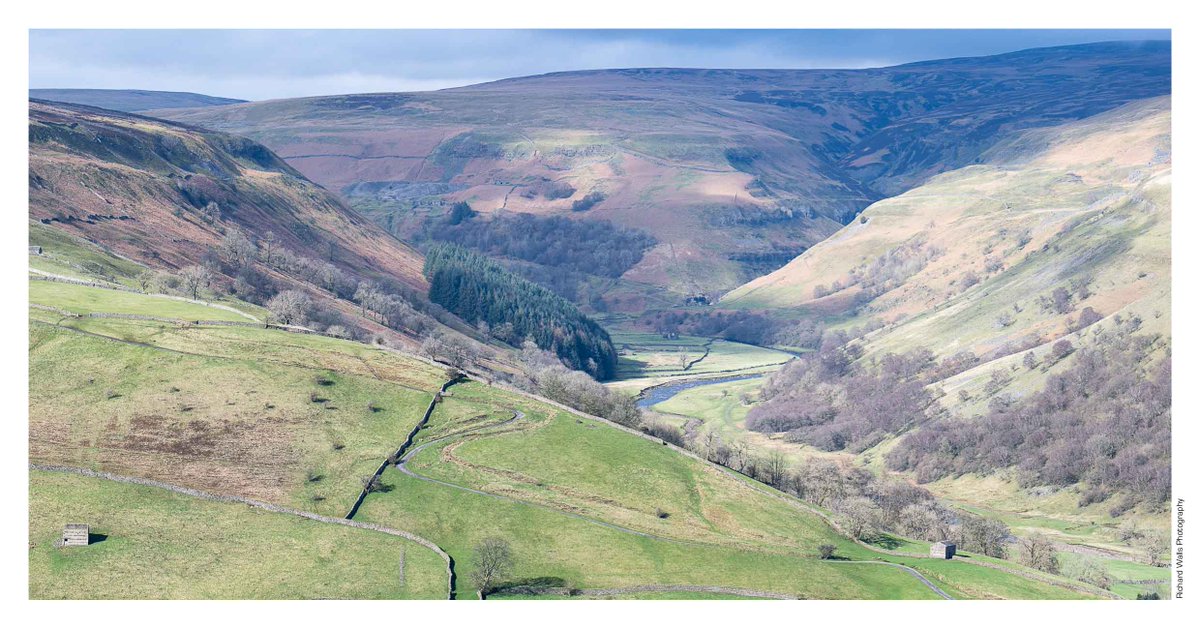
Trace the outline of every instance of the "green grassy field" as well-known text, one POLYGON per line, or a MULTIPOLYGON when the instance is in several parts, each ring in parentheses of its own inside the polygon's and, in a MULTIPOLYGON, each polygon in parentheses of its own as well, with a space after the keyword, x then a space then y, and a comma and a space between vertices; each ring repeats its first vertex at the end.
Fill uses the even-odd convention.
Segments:
MULTIPOLYGON (((1140 594, 1158 593, 1164 599, 1169 598, 1169 582, 1174 575, 1170 568, 1151 566, 1141 563, 1107 557, 1092 557, 1091 559, 1099 563, 1114 581, 1111 591, 1126 599, 1135 599, 1140 594), (1162 583, 1121 583, 1121 581, 1159 581, 1162 583)), ((1083 559, 1078 553, 1059 553, 1058 557, 1063 571, 1068 572, 1083 559)))
POLYGON ((663 339, 661 334, 618 331, 612 334, 613 340, 619 351, 617 378, 610 386, 616 389, 633 393, 642 389, 674 380, 772 371, 792 358, 791 354, 773 349, 728 341, 683 335, 674 339, 663 339))
POLYGON ((598 596, 580 595, 576 596, 544 594, 516 594, 500 593, 489 595, 487 600, 763 600, 756 597, 733 595, 735 594, 679 591, 657 592, 632 592, 598 596))
POLYGON ((640 585, 715 585, 746 588, 812 598, 928 598, 937 596, 909 574, 890 565, 817 560, 816 549, 822 542, 836 545, 838 555, 853 560, 882 560, 914 566, 951 595, 966 597, 1073 598, 1077 593, 977 565, 892 556, 861 547, 840 536, 819 517, 771 496, 772 490, 757 491, 728 475, 655 443, 529 400, 472 383, 455 387, 416 441, 427 445, 406 464, 414 472, 452 485, 432 484, 389 468, 383 479, 396 489, 369 497, 359 514, 367 520, 413 530, 445 547, 461 565, 469 565, 474 546, 483 537, 500 535, 512 544, 517 559, 513 582, 550 578, 576 588, 630 587, 640 585), (509 408, 521 408, 526 417, 504 425, 509 408), (465 429, 466 435, 440 440, 465 429))
MULTIPOLYGON (((511 541, 518 560, 513 581, 550 578, 587 589, 646 585, 720 585, 815 598, 937 598, 936 593, 896 566, 818 560, 817 547, 829 542, 848 560, 870 560, 882 555, 843 538, 816 514, 781 499, 767 488, 682 455, 658 443, 516 394, 472 382, 453 387, 416 441, 428 445, 407 464, 412 471, 453 486, 417 479, 390 467, 382 478, 384 491, 369 495, 358 518, 410 531, 441 544, 456 560, 464 593, 476 542, 497 534, 511 541)), ((341 517, 358 494, 359 483, 404 439, 444 377, 443 370, 392 351, 336 339, 251 328, 189 326, 125 320, 72 319, 55 326, 59 316, 32 308, 30 327, 30 458, 35 462, 87 467, 278 503, 341 517)), ((1077 593, 979 566, 886 556, 885 561, 910 564, 955 597, 1072 598, 1077 593)), ((160 590, 146 580, 128 590, 168 597, 237 596, 260 572, 232 561, 223 590, 197 582, 190 591, 171 581, 160 590)), ((122 500, 99 498, 96 510, 71 519, 87 518, 98 526, 120 521, 122 500)), ((119 557, 75 569, 86 580, 141 560, 119 557)), ((112 523, 111 538, 84 552, 132 552, 120 541, 134 535, 112 523)), ((160 302, 151 296, 95 289, 128 300, 130 310, 154 310, 160 302)), ((162 570, 183 572, 193 557, 188 549, 153 551, 170 555, 162 570)), ((357 594, 344 582, 331 596, 374 597, 419 595, 384 589, 357 594)), ((311 551, 306 561, 324 562, 320 543, 301 537, 290 552, 311 551)), ((54 588, 54 572, 35 573, 33 588, 54 588)), ((348 558, 370 553, 373 563, 389 555, 371 548, 347 551, 348 558)), ((74 297, 46 293, 50 305, 62 306, 74 297)), ((146 509, 169 500, 149 491, 146 509)), ((320 589, 286 594, 294 597, 322 596, 320 589)), ((630 596, 664 598, 674 594, 643 593, 630 596)), ((285 596, 265 587, 256 596, 285 596)), ((301 582, 315 578, 310 574, 288 577, 301 582)), ((96 597, 119 595, 99 588, 96 597)))
POLYGON ((258 360, 189 355, 92 336, 33 322, 30 334, 30 456, 35 462, 72 464, 176 482, 216 491, 277 501, 331 515, 344 515, 358 493, 359 477, 369 474, 402 441, 430 399, 431 393, 366 377, 258 360), (371 401, 379 410, 367 409, 371 401))
POLYGON ((31 221, 29 225, 29 245, 42 247, 43 255, 30 255, 30 266, 44 271, 88 279, 99 279, 133 286, 132 280, 145 269, 135 262, 116 256, 87 241, 75 238, 62 231, 31 221))
POLYGON ((439 599, 446 597, 445 563, 433 550, 401 538, 377 532, 326 524, 288 515, 265 512, 242 505, 211 502, 164 490, 66 474, 30 471, 29 596, 34 599, 82 598, 107 599, 279 599, 346 598, 383 599, 408 598, 439 599), (67 522, 88 522, 97 541, 86 547, 57 548, 54 544, 67 522), (400 558, 404 557, 403 584, 400 577, 400 558))
POLYGON ((254 321, 247 317, 227 310, 170 298, 53 281, 30 281, 29 286, 29 298, 31 303, 55 306, 79 314, 96 312, 141 315, 188 320, 254 321))

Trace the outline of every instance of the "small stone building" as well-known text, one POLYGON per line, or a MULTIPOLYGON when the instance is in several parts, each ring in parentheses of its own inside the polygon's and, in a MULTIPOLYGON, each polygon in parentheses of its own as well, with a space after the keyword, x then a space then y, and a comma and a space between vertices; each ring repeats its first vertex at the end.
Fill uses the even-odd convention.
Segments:
POLYGON ((62 546, 86 546, 89 544, 90 532, 90 527, 86 524, 65 524, 62 540, 62 546))
POLYGON ((940 541, 932 544, 930 550, 930 557, 942 559, 952 559, 956 552, 956 544, 949 541, 940 541))
POLYGON ((40 246, 36 246, 30 245, 29 248, 29 254, 34 255, 42 255, 44 249, 40 246))

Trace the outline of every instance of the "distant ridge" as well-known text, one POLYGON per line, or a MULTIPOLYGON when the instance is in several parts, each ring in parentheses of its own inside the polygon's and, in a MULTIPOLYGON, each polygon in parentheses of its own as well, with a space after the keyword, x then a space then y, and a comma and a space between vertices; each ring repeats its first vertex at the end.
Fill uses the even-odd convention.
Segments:
POLYGON ((936 175, 975 164, 982 154, 1008 135, 1094 116, 1127 103, 1170 94, 1171 62, 1169 42, 1087 44, 873 69, 798 70, 624 69, 559 73, 432 92, 365 94, 271 100, 226 106, 152 111, 149 115, 249 137, 265 145, 314 182, 344 195, 347 202, 402 238, 413 238, 413 208, 434 216, 463 201, 486 219, 494 211, 603 220, 649 233, 658 241, 622 279, 668 289, 678 303, 693 294, 721 294, 775 269, 843 227, 868 205, 920 186, 936 175))
POLYGON ((249 102, 244 100, 210 96, 196 93, 141 90, 101 89, 29 89, 30 98, 74 104, 84 105, 125 112, 137 112, 158 109, 207 107, 249 102))

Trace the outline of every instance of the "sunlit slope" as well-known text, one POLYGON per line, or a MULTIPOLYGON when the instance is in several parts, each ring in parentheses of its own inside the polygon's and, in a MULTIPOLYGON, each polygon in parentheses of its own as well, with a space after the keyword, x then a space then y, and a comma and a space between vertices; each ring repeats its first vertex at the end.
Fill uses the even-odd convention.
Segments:
POLYGON ((889 555, 850 542, 813 511, 762 486, 679 453, 662 444, 528 398, 473 383, 455 386, 422 432, 402 469, 390 468, 383 477, 390 490, 368 497, 360 513, 364 520, 410 529, 437 542, 462 565, 470 565, 476 544, 485 537, 501 537, 511 542, 516 562, 511 584, 548 584, 568 588, 630 588, 640 586, 712 586, 740 588, 804 598, 937 598, 937 593, 897 566, 913 566, 954 597, 1069 598, 1084 596, 1078 592, 979 565, 889 555), (822 561, 814 550, 824 543, 835 545, 842 560, 822 561), (898 565, 856 563, 878 558, 898 565))
POLYGON ((386 599, 445 599, 447 586, 444 560, 432 550, 405 539, 379 532, 325 524, 289 515, 250 509, 243 505, 218 503, 160 489, 54 472, 30 471, 29 590, 30 599, 300 599, 323 598, 386 599), (89 523, 94 539, 88 547, 55 548, 65 522, 89 523))
POLYGON ((1099 116, 1046 131, 1029 132, 988 152, 983 163, 945 174, 908 193, 872 205, 858 219, 779 270, 740 287, 723 298, 722 306, 750 308, 800 308, 851 318, 852 323, 875 319, 891 324, 867 337, 868 351, 900 351, 924 345, 943 356, 966 350, 984 355, 1021 347, 1034 334, 1046 342, 1066 335, 1087 307, 1102 316, 1138 314, 1150 331, 1169 332, 1171 123, 1169 99, 1163 98, 1139 102, 1099 116))
MULTIPOLYGON (((469 592, 467 579, 477 541, 496 534, 511 541, 516 559, 515 582, 544 579, 584 587, 697 586, 748 589, 777 596, 833 598, 937 598, 938 593, 898 564, 920 570, 935 586, 956 597, 1073 598, 1081 592, 978 565, 888 555, 849 541, 812 508, 650 439, 517 393, 471 381, 452 387, 406 457, 404 468, 388 467, 380 491, 369 495, 355 519, 416 533, 446 549, 459 567, 460 593, 469 592), (821 544, 834 545, 842 561, 819 560, 821 544), (856 562, 877 557, 897 565, 856 562)), ((363 480, 406 439, 446 376, 441 369, 404 354, 342 340, 260 328, 66 315, 42 308, 30 308, 30 458, 33 463, 88 468, 342 517, 358 495, 363 480)), ((247 589, 264 564, 229 563, 196 582, 181 581, 177 574, 195 569, 197 549, 206 548, 230 526, 224 504, 213 507, 163 492, 95 481, 50 481, 34 474, 35 592, 47 596, 64 578, 92 582, 105 570, 127 570, 160 551, 161 596, 426 596, 427 590, 397 590, 394 583, 328 582, 291 555, 294 544, 262 556, 265 564, 288 563, 294 573, 286 583, 305 590, 247 589), (47 537, 73 502, 81 505, 70 519, 85 518, 110 538, 83 553, 53 550, 47 537), (197 544, 169 543, 192 530, 197 544), (154 537, 158 526, 175 532, 154 537)), ((311 524, 266 518, 254 535, 268 546, 280 534, 319 554, 340 535, 311 524)), ((142 300, 131 317, 152 310, 162 300, 123 291, 87 288, 112 294, 81 301, 64 292, 35 293, 42 306, 61 309, 68 300, 89 313, 142 300)), ((399 548, 373 538, 345 546, 370 557, 370 575, 396 561, 399 548)), ((129 592, 96 588, 95 596, 156 595, 141 581, 129 592)))

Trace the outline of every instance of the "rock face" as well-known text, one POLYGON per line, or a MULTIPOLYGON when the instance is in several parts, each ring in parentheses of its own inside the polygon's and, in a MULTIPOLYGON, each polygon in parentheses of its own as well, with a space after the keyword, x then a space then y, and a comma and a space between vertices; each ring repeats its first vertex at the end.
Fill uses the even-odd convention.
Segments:
POLYGON ((660 242, 625 278, 673 288, 682 294, 724 292, 830 235, 871 203, 907 190, 940 173, 972 164, 997 141, 1015 132, 1085 118, 1134 100, 1170 93, 1169 42, 1096 44, 1032 50, 990 57, 945 60, 866 70, 718 70, 640 69, 557 73, 427 93, 337 96, 158 111, 156 115, 252 137, 271 148, 298 170, 401 234, 412 217, 443 213, 450 202, 466 200, 479 212, 511 211, 605 219, 651 232, 660 242))

